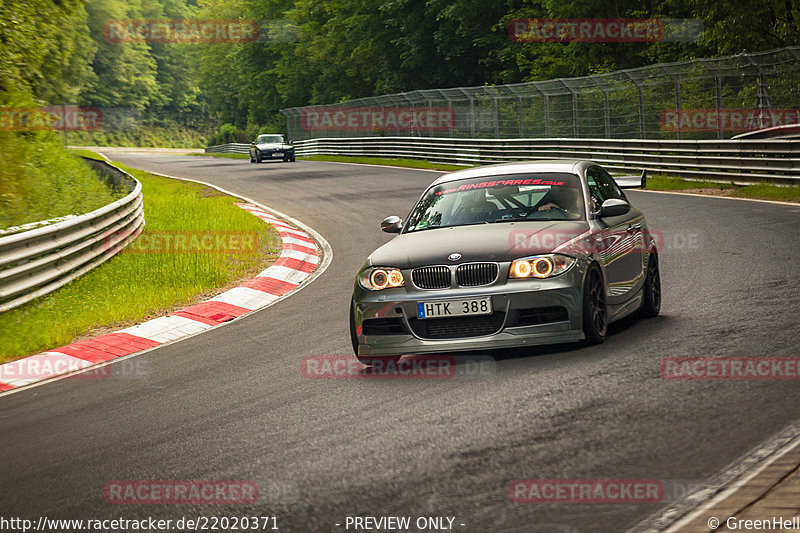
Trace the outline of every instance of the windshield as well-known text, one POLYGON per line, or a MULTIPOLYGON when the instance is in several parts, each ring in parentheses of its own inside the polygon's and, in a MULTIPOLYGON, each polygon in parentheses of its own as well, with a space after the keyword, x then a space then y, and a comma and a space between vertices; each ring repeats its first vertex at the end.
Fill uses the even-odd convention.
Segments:
POLYGON ((283 143, 283 136, 279 135, 259 135, 256 144, 272 144, 283 143))
POLYGON ((576 220, 585 218, 579 178, 575 175, 564 173, 527 173, 475 178, 444 183, 428 190, 411 213, 405 231, 409 232, 444 227, 488 223, 498 223, 515 221, 576 220))

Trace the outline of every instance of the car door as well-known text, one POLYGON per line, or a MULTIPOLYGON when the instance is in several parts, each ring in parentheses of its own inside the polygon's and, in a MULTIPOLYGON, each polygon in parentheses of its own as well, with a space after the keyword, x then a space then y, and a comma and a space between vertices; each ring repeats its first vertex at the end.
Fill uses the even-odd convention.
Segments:
MULTIPOLYGON (((608 302, 612 305, 622 304, 633 296, 642 285, 644 277, 643 252, 643 227, 644 216, 642 212, 632 207, 625 215, 611 217, 597 218, 602 237, 599 242, 600 250, 598 250, 601 261, 605 267, 608 285, 608 302)), ((593 212, 597 212, 604 201, 613 198, 627 201, 625 195, 605 170, 598 166, 592 166, 587 171, 587 182, 591 198, 593 212)))

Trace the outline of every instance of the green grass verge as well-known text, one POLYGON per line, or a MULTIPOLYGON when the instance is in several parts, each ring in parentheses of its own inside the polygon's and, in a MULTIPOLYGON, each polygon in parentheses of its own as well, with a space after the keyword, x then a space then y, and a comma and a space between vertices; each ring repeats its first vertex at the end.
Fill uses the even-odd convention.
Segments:
POLYGON ((794 202, 800 202, 800 186, 777 187, 767 183, 759 183, 761 184, 748 185, 736 188, 733 196, 745 198, 752 198, 779 201, 794 202))
POLYGON ((763 182, 758 184, 748 185, 736 185, 732 183, 722 183, 707 181, 692 181, 672 176, 660 175, 648 176, 647 189, 665 191, 689 191, 715 195, 723 195, 732 197, 792 202, 800 202, 800 186, 779 186, 763 182))
POLYGON ((86 149, 70 149, 71 153, 78 156, 96 160, 105 161, 103 157, 97 153, 86 149))
POLYGON ((117 164, 137 177, 143 186, 146 227, 141 236, 122 252, 107 262, 56 291, 16 309, 0 313, 0 363, 70 343, 84 337, 105 332, 164 314, 178 307, 199 301, 258 273, 277 257, 281 248, 280 237, 274 228, 234 205, 238 200, 201 185, 162 178, 117 164), (228 250, 224 253, 159 253, 145 246, 157 238, 182 234, 223 236, 227 233, 255 237, 258 244, 246 252, 228 250))
POLYGON ((731 183, 722 183, 707 181, 690 181, 676 177, 663 175, 647 176, 647 189, 666 191, 703 188, 724 190, 736 187, 731 183))
POLYGON ((205 156, 226 158, 235 159, 249 159, 249 154, 229 153, 191 153, 185 155, 200 156, 205 156))
POLYGON ((455 170, 462 170, 469 167, 465 166, 437 163, 433 163, 426 160, 403 159, 399 159, 371 157, 330 156, 323 155, 316 155, 318 156, 299 157, 298 160, 329 162, 340 162, 404 167, 413 168, 450 171, 455 170))
POLYGON ((0 131, 0 156, 2 160, 0 167, 0 229, 72 214, 84 214, 108 204, 121 197, 121 193, 115 193, 94 172, 88 165, 63 147, 57 137, 50 133, 34 133, 23 135, 0 131))

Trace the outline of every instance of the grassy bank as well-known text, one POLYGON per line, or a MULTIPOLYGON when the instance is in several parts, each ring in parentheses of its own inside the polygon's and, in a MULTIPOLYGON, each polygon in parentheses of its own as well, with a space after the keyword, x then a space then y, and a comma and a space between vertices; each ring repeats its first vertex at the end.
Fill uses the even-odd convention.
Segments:
MULTIPOLYGON (((67 144, 79 146, 104 146, 137 147, 186 148, 204 148, 207 144, 207 136, 195 130, 177 125, 158 125, 139 124, 129 129, 86 131, 69 132, 66 136, 67 144)), ((64 137, 62 133, 62 143, 64 137)))
POLYGON ((122 196, 122 191, 117 192, 110 190, 88 165, 63 148, 57 136, 51 133, 33 133, 26 136, 0 130, 0 155, 3 163, 0 167, 0 229, 12 226, 73 214, 83 214, 108 204, 122 196))
POLYGON ((161 315, 177 308, 202 300, 260 272, 276 259, 280 249, 280 238, 273 228, 233 204, 240 201, 200 185, 162 178, 118 164, 138 178, 143 186, 146 225, 143 234, 125 250, 104 264, 58 290, 21 307, 0 314, 0 362, 49 349, 161 315), (244 251, 234 251, 216 243, 210 252, 192 252, 190 247, 164 252, 167 237, 174 239, 177 235, 222 237, 225 243, 231 243, 230 238, 250 239, 255 244, 244 251))

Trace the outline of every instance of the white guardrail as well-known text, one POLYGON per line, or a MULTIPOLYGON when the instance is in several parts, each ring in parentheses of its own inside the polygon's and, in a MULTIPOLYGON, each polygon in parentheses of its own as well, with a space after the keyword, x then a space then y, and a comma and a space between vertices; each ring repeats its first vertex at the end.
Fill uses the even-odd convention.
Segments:
POLYGON ((230 143, 228 144, 218 145, 209 147, 205 149, 205 153, 234 153, 249 154, 249 144, 237 143, 230 143))
MULTIPOLYGON (((727 181, 744 184, 764 181, 787 184, 800 184, 800 140, 640 140, 580 139, 464 139, 421 137, 355 137, 351 138, 321 138, 294 142, 297 157, 316 155, 353 156, 424 159, 434 162, 467 165, 495 163, 522 160, 561 158, 591 159, 613 170, 628 171, 632 169, 683 176, 688 178, 727 181)), ((247 144, 211 146, 206 152, 239 149, 247 144)))
POLYGON ((133 176, 103 161, 85 159, 101 176, 117 187, 124 187, 130 192, 125 197, 89 213, 30 224, 0 231, 0 312, 11 309, 54 290, 103 263, 121 250, 142 231, 144 224, 142 186, 133 176))

